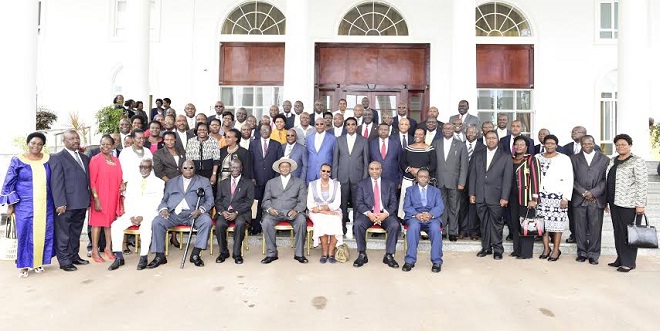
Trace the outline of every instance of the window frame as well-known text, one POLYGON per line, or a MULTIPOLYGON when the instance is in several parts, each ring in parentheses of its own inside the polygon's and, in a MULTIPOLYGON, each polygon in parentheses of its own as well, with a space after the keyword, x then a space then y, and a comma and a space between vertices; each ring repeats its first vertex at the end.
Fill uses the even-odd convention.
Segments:
MULTIPOLYGON (((124 6, 128 6, 128 0, 111 0, 110 3, 111 4, 110 27, 109 35, 110 41, 118 42, 122 42, 126 40, 125 33, 129 26, 119 26, 118 20, 121 18, 118 9, 119 3, 124 3, 124 6), (122 34, 118 33, 118 30, 125 30, 122 34)), ((159 42, 160 40, 161 16, 162 0, 150 0, 150 42, 159 42)), ((122 14, 125 15, 128 13, 128 7, 126 7, 126 11, 122 14)))
POLYGON ((617 44, 618 42, 618 0, 594 0, 594 33, 595 43, 600 44, 617 44), (601 25, 601 19, 602 15, 601 10, 601 4, 607 4, 605 3, 612 4, 611 19, 612 28, 603 28, 601 25), (612 38, 605 38, 601 37, 601 32, 612 32, 612 38), (617 10, 614 10, 615 3, 617 10))
MULTIPOLYGON (((528 114, 529 118, 528 128, 522 131, 523 135, 531 138, 535 138, 536 128, 535 122, 536 114, 535 103, 534 99, 535 95, 533 88, 476 88, 477 95, 476 116, 478 116, 483 123, 484 121, 484 117, 480 115, 484 113, 492 114, 489 120, 493 123, 495 130, 497 127, 497 115, 501 113, 508 114, 513 114, 513 117, 509 119, 507 128, 509 128, 512 121, 518 118, 518 114, 528 114), (497 98, 498 92, 510 91, 513 92, 512 108, 500 109, 497 108, 497 98), (489 91, 494 100, 492 109, 480 108, 479 98, 480 99, 479 93, 483 91, 489 91), (529 109, 518 109, 517 92, 524 91, 529 92, 529 109)), ((480 133, 482 128, 478 128, 480 133)))
MULTIPOLYGON (((238 85, 220 85, 218 91, 218 100, 221 100, 225 106, 225 110, 235 112, 235 110, 241 107, 245 107, 249 115, 254 115, 257 119, 257 125, 263 115, 269 115, 269 108, 273 105, 280 107, 284 100, 284 86, 238 85), (273 97, 269 100, 262 100, 262 105, 256 106, 258 96, 255 92, 257 88, 267 89, 271 92, 267 94, 273 97), (244 97, 245 93, 243 93, 246 88, 252 89, 252 105, 247 105, 243 104, 244 97), (223 89, 232 89, 232 100, 223 97, 223 89)), ((266 95, 264 92, 262 95, 266 95)))

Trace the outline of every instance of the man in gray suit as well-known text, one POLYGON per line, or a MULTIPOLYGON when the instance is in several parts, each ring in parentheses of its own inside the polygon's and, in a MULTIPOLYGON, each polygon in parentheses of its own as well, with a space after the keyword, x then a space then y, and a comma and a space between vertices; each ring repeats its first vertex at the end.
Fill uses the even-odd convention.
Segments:
POLYGON ((481 122, 478 117, 468 113, 469 108, 469 104, 467 100, 461 100, 458 104, 458 110, 459 114, 453 115, 449 118, 449 123, 453 123, 454 119, 461 119, 463 125, 462 130, 463 135, 465 135, 467 127, 471 125, 476 125, 474 126, 481 127, 481 122))
MULTIPOLYGON (((358 182, 362 179, 368 176, 367 168, 369 161, 369 144, 366 138, 357 134, 357 121, 354 117, 350 117, 345 120, 344 125, 346 131, 346 135, 338 137, 334 146, 333 153, 332 178, 337 179, 341 185, 341 205, 343 217, 342 220, 343 234, 347 233, 346 223, 348 222, 348 202, 354 203, 358 182)), ((353 208, 353 220, 355 220, 355 208, 353 208)))
POLYGON ((571 201, 575 227, 575 238, 577 246, 577 254, 576 261, 584 262, 588 259, 590 264, 597 265, 601 249, 601 238, 604 210, 606 203, 606 170, 609 164, 609 159, 600 152, 594 149, 595 144, 592 136, 586 135, 581 138, 581 152, 570 157, 574 173, 574 188, 571 201))
POLYGON ((152 225, 152 239, 151 252, 156 253, 156 257, 148 264, 147 268, 152 269, 168 262, 164 254, 165 246, 165 235, 168 228, 179 225, 191 225, 192 219, 196 220, 194 226, 197 231, 193 250, 189 261, 199 267, 205 266, 200 257, 200 251, 206 249, 212 224, 209 212, 214 205, 214 198, 212 189, 208 179, 195 174, 193 160, 187 160, 183 163, 182 174, 166 182, 163 197, 158 208, 159 215, 154 218, 152 225), (198 197, 197 192, 199 188, 203 189, 204 195, 197 206, 198 197))
POLYGON ((306 146, 303 145, 297 142, 297 131, 294 129, 288 129, 286 135, 286 141, 288 142, 282 144, 282 148, 283 156, 290 159, 294 160, 299 166, 296 170, 292 172, 292 176, 305 180, 307 175, 307 168, 308 152, 306 146))
POLYGON ((450 241, 456 241, 458 237, 458 211, 460 207, 460 191, 464 191, 468 170, 468 157, 466 145, 460 141, 454 138, 453 124, 449 123, 445 123, 442 128, 443 138, 433 141, 432 145, 436 151, 437 162, 436 173, 436 177, 446 211, 442 216, 443 222, 448 229, 447 233, 450 241))
POLYGON ((492 253, 495 260, 501 260, 503 251, 502 238, 504 224, 502 218, 503 210, 508 204, 512 184, 513 170, 513 165, 511 156, 498 147, 499 140, 495 131, 491 131, 486 134, 486 148, 474 152, 470 165, 469 199, 471 204, 476 204, 479 217, 481 222, 482 248, 477 254, 478 257, 484 257, 492 253))
POLYGON ((268 264, 278 259, 277 253, 275 225, 281 221, 289 222, 293 226, 295 235, 295 252, 294 259, 301 263, 308 263, 308 259, 304 255, 304 248, 307 229, 305 210, 306 210, 307 194, 307 188, 304 180, 291 175, 292 171, 296 171, 297 163, 293 160, 282 157, 282 158, 273 163, 272 169, 281 175, 269 180, 266 184, 262 203, 263 215, 261 222, 267 248, 266 258, 262 259, 261 263, 268 264))

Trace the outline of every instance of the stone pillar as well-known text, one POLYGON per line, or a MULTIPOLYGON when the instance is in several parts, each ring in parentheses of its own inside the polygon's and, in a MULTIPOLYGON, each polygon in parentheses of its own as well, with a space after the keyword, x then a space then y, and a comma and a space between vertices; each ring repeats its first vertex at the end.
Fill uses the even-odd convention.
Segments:
POLYGON ((124 62, 123 73, 126 84, 126 88, 123 92, 125 99, 142 100, 145 104, 145 109, 148 113, 149 105, 149 70, 150 36, 150 12, 151 0, 128 0, 127 5, 127 14, 128 22, 126 38, 126 47, 123 51, 126 57, 124 62))
POLYGON ((285 53, 284 74, 284 100, 290 100, 293 104, 297 99, 304 103, 306 112, 313 113, 313 102, 314 92, 313 87, 314 47, 310 41, 309 32, 309 1, 287 0, 285 13, 286 19, 285 53))
POLYGON ((476 81, 476 52, 475 21, 475 1, 463 0, 452 0, 452 10, 451 71, 450 100, 447 100, 448 107, 449 115, 453 115, 458 113, 457 108, 459 100, 466 99, 470 104, 470 113, 476 115, 477 110, 476 81))
POLYGON ((649 56, 650 52, 649 17, 649 0, 619 0, 618 25, 618 86, 617 133, 627 133, 634 139, 632 152, 647 159, 651 158, 649 141, 648 118, 651 113, 651 93, 649 72, 653 65, 649 56))
MULTIPOLYGON (((10 124, 4 126, 3 131, 0 135, 0 154, 14 154, 20 150, 14 146, 13 140, 17 137, 22 137, 22 143, 28 134, 35 131, 37 98, 37 89, 38 9, 38 0, 24 0, 22 1, 3 1, 0 5, 0 12, 6 13, 0 21, 1 40, 4 49, 0 63, 0 89, 3 95, 3 103, 2 116, 10 124)), ((48 141, 48 145, 52 146, 54 142, 48 141)))

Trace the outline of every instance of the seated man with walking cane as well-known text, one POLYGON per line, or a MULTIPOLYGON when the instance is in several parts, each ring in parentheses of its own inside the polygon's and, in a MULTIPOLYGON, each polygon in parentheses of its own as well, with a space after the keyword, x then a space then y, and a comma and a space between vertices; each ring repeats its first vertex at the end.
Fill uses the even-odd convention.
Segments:
POLYGON ((164 255, 165 245, 165 235, 168 228, 179 225, 190 225, 197 230, 193 251, 190 257, 190 261, 199 267, 205 266, 200 256, 200 251, 206 249, 212 224, 209 212, 214 204, 213 192, 210 183, 207 178, 196 175, 193 161, 187 159, 182 165, 182 175, 173 178, 166 183, 163 198, 158 208, 159 215, 155 217, 152 226, 152 239, 151 252, 156 253, 156 257, 148 264, 147 268, 152 269, 168 262, 164 255))

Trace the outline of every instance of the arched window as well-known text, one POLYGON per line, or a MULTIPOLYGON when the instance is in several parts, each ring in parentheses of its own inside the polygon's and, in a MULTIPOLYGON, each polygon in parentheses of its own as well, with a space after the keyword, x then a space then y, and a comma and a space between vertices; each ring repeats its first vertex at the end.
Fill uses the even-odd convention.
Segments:
POLYGON ((344 17, 338 28, 338 35, 376 36, 408 36, 408 31, 407 25, 401 14, 391 6, 386 4, 374 1, 370 1, 361 4, 350 10, 344 17))
POLYGON ((273 5, 259 1, 251 1, 243 4, 234 10, 225 20, 221 34, 237 34, 260 35, 284 35, 286 26, 285 17, 281 11, 273 5))
POLYGON ((480 5, 476 8, 475 17, 475 30, 476 36, 485 37, 529 37, 533 35, 527 18, 511 6, 500 2, 491 2, 480 5))

